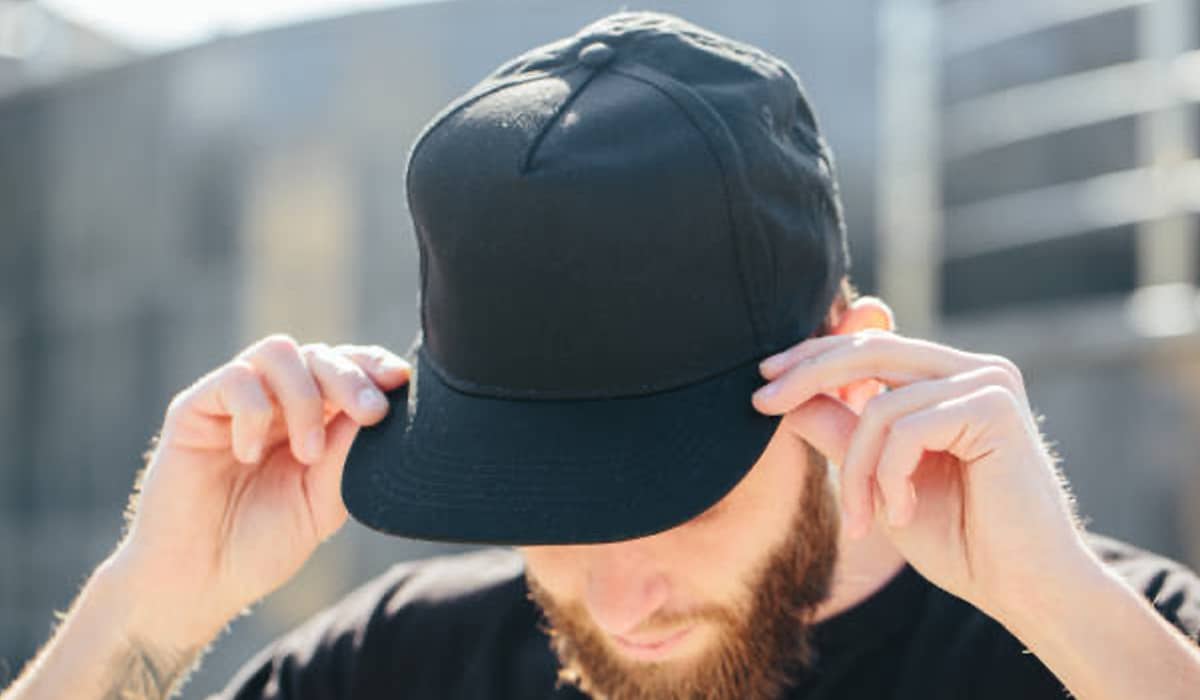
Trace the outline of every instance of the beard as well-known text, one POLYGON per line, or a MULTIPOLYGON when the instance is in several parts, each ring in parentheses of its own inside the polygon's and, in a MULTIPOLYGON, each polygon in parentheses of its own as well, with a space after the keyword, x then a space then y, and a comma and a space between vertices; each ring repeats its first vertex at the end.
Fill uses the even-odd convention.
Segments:
POLYGON ((826 458, 806 443, 809 468, 801 498, 785 541, 770 551, 749 580, 743 602, 734 606, 709 605, 681 615, 653 615, 646 624, 666 628, 694 622, 712 622, 716 628, 716 642, 696 659, 673 665, 669 662, 635 662, 616 653, 580 603, 560 604, 527 573, 526 577, 530 598, 542 608, 551 645, 560 662, 559 683, 572 683, 593 697, 625 700, 690 698, 733 699, 763 699, 780 697, 812 663, 811 628, 815 608, 829 596, 837 554, 839 520, 836 498, 828 478, 828 464, 826 458))

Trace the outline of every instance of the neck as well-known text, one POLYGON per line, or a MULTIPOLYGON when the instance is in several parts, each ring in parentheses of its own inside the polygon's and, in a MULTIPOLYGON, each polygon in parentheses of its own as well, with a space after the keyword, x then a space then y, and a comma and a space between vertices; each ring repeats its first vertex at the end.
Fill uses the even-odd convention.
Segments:
POLYGON ((866 536, 857 540, 849 540, 842 530, 838 542, 839 550, 830 597, 816 609, 813 621, 818 622, 838 614, 853 607, 875 593, 903 567, 905 560, 879 528, 875 525, 866 536))

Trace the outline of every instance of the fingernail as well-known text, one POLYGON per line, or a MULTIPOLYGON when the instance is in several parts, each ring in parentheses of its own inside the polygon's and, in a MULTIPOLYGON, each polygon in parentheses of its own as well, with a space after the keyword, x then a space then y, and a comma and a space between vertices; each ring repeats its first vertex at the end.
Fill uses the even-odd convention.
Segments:
POLYGON ((263 447, 261 443, 254 443, 249 450, 249 462, 255 464, 259 463, 262 459, 263 447))
POLYGON ((365 387, 359 393, 357 399, 360 406, 365 410, 374 411, 382 410, 388 406, 387 398, 381 392, 374 388, 370 387, 365 387))
POLYGON ((779 360, 780 355, 774 355, 765 359, 759 363, 759 369, 760 373, 770 372, 775 366, 779 360))
POLYGON ((381 368, 386 371, 393 371, 403 369, 411 370, 411 364, 400 358, 392 356, 386 356, 380 363, 381 368))
POLYGON ((306 451, 314 461, 318 459, 322 456, 324 449, 324 431, 320 428, 314 428, 308 435, 305 443, 306 451))
POLYGON ((774 383, 770 383, 758 389, 755 393, 755 397, 762 399, 769 398, 777 393, 778 389, 778 385, 774 383))
POLYGON ((889 526, 896 527, 900 525, 901 515, 898 507, 889 504, 887 507, 887 518, 889 526))

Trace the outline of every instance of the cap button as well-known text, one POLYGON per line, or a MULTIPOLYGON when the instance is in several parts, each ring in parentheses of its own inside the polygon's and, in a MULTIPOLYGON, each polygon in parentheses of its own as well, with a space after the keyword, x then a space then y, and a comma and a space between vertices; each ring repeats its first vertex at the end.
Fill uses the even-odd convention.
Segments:
POLYGON ((599 68, 609 63, 615 55, 614 49, 606 43, 597 41, 584 46, 580 51, 578 55, 579 62, 591 68, 599 68))

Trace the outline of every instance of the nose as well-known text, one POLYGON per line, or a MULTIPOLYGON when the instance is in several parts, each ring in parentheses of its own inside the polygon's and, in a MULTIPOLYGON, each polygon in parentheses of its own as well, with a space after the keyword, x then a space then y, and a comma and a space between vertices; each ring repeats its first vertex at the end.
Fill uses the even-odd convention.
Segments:
POLYGON ((610 634, 627 634, 667 603, 671 593, 669 581, 656 562, 657 558, 648 548, 632 542, 599 545, 595 545, 594 555, 590 564, 584 600, 588 611, 597 625, 610 634))

